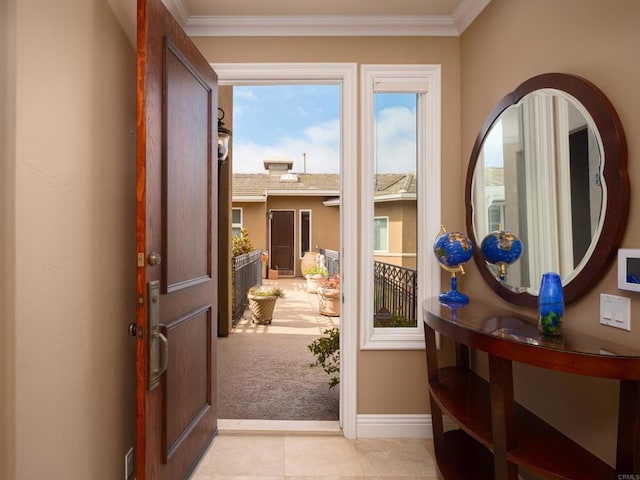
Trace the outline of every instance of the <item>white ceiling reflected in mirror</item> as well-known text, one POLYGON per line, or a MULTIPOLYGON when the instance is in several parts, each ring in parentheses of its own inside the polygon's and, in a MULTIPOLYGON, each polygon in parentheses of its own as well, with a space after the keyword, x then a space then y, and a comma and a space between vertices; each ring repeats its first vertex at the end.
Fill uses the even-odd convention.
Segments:
POLYGON ((471 158, 467 180, 467 223, 470 235, 479 244, 490 231, 503 230, 513 233, 523 242, 522 258, 509 266, 507 274, 501 277, 494 266, 484 260, 478 248, 476 260, 484 277, 496 292, 513 303, 535 306, 538 287, 543 272, 558 272, 562 278, 568 302, 576 299, 598 280, 598 275, 610 263, 624 230, 628 207, 629 189, 626 171, 626 145, 622 128, 613 106, 600 90, 583 78, 562 74, 545 74, 530 79, 501 101, 486 121, 476 142, 471 158))

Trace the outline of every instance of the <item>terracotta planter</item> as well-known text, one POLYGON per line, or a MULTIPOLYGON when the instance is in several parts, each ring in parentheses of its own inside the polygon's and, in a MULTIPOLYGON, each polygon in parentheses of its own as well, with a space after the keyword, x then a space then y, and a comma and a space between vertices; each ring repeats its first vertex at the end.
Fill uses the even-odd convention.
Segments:
POLYGON ((273 314, 278 296, 270 296, 248 295, 249 307, 252 314, 252 318, 253 322, 261 324, 271 324, 273 318, 273 314))
POLYGON ((307 283, 307 291, 310 293, 317 293, 317 290, 321 283, 326 277, 326 275, 314 274, 316 275, 307 275, 305 276, 307 283))
POLYGON ((319 311, 322 315, 331 316, 340 316, 340 303, 341 297, 339 289, 335 289, 323 287, 319 287, 317 291, 319 302, 319 311))

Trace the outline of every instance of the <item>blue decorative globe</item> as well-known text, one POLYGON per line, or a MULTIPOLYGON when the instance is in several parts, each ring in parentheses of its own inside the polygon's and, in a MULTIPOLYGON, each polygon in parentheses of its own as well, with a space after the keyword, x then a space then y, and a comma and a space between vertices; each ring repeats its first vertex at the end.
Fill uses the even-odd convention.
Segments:
POLYGON ((459 232, 444 232, 437 237, 434 243, 434 252, 439 262, 447 269, 457 269, 463 264, 467 262, 471 259, 473 252, 473 247, 469 238, 465 235, 459 232))
POLYGON ((447 304, 453 307, 458 306, 466 305, 469 300, 468 296, 458 291, 456 274, 457 272, 464 273, 462 265, 470 260, 473 254, 473 246, 469 238, 465 235, 459 232, 447 232, 443 225, 436 239, 433 247, 435 255, 443 268, 452 273, 451 282, 451 289, 447 292, 441 293, 439 297, 440 302, 447 304))
POLYGON ((487 261, 494 264, 504 263, 510 265, 519 259, 522 253, 522 241, 512 233, 500 230, 492 232, 485 236, 481 243, 481 252, 487 261))
POLYGON ((498 278, 502 281, 506 281, 506 266, 514 263, 521 257, 523 247, 521 241, 517 236, 510 232, 502 230, 496 230, 486 235, 481 243, 480 249, 486 261, 499 267, 499 271, 498 278))

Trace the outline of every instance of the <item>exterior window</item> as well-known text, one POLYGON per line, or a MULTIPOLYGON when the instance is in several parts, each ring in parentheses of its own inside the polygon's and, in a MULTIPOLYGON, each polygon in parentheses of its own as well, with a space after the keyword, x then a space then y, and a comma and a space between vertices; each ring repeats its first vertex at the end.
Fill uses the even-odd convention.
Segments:
POLYGON ((505 224, 504 215, 505 209, 505 205, 504 201, 495 201, 488 207, 488 218, 489 232, 501 229, 505 224))
POLYGON ((388 225, 389 220, 388 217, 374 217, 374 251, 379 252, 388 252, 388 240, 389 236, 388 225))
POLYGON ((419 251, 417 245, 429 245, 440 228, 441 183, 440 179, 441 139, 441 69, 439 65, 361 65, 362 176, 362 231, 373 233, 363 236, 361 264, 363 313, 360 328, 362 349, 424 349, 424 339, 419 299, 437 296, 440 292, 441 268, 428 247, 419 251))
POLYGON ((312 251, 311 244, 311 210, 300 210, 300 258, 304 257, 306 252, 312 251))
POLYGON ((232 208, 232 237, 240 236, 243 224, 242 220, 243 214, 242 208, 232 208))

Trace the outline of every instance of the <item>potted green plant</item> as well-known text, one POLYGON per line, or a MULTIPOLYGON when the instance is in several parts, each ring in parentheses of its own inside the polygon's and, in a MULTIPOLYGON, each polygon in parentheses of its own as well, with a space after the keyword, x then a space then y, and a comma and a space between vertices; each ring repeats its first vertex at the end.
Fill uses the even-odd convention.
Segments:
POLYGON ((303 272, 307 282, 307 291, 310 293, 317 293, 317 289, 320 284, 322 280, 326 279, 328 275, 328 271, 324 265, 320 264, 316 264, 312 266, 307 268, 303 272))
POLYGON ((273 314, 276 304, 277 299, 284 297, 284 293, 279 287, 266 287, 254 286, 249 291, 247 295, 249 302, 249 307, 252 314, 252 319, 254 323, 265 324, 271 324, 273 318, 273 314))
POLYGON ((341 297, 340 292, 340 275, 337 273, 321 281, 317 289, 317 292, 319 300, 319 311, 322 315, 331 316, 340 316, 340 310, 341 297))

